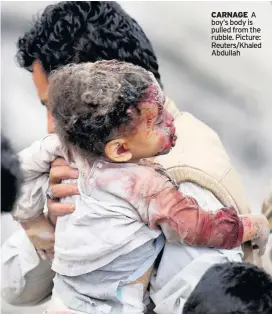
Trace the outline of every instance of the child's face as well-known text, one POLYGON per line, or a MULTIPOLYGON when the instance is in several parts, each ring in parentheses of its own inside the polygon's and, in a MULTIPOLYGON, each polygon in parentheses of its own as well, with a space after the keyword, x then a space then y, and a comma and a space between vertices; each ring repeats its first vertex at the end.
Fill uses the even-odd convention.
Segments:
POLYGON ((139 159, 152 157, 168 153, 175 145, 176 139, 173 116, 164 109, 165 97, 159 85, 154 80, 154 84, 150 85, 146 92, 146 96, 137 107, 140 112, 136 112, 136 108, 129 109, 131 120, 129 124, 123 125, 119 128, 118 132, 120 136, 108 142, 105 147, 105 155, 111 160, 117 162, 124 162, 135 161, 139 159))
POLYGON ((135 124, 136 132, 131 135, 127 138, 128 142, 128 147, 132 155, 132 159, 143 158, 147 158, 168 153, 175 144, 176 140, 175 129, 173 122, 174 120, 171 114, 166 111, 163 106, 166 98, 162 97, 151 97, 139 105, 140 112, 141 112, 139 120, 135 124))

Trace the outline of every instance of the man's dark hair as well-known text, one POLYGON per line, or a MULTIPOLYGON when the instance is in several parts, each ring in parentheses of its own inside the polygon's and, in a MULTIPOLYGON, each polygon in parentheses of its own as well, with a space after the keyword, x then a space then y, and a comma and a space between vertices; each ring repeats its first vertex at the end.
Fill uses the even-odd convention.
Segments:
POLYGON ((115 59, 121 61, 128 62, 140 66, 153 73, 160 84, 160 76, 158 70, 158 63, 151 44, 142 29, 135 20, 130 17, 116 2, 98 1, 63 1, 56 4, 47 6, 42 15, 37 19, 32 28, 21 37, 17 44, 18 49, 17 56, 17 60, 20 66, 32 72, 32 65, 35 60, 39 58, 47 74, 60 67, 71 63, 92 62, 105 59, 110 60, 115 59))
POLYGON ((108 61, 104 60, 93 63, 84 63, 67 65, 60 69, 53 72, 49 77, 48 104, 53 116, 55 120, 56 133, 58 133, 64 142, 72 144, 84 151, 95 156, 103 156, 106 143, 118 136, 130 134, 135 131, 140 113, 138 106, 141 102, 155 101, 163 103, 163 94, 153 74, 140 67, 129 63, 121 62, 114 60, 108 61))
POLYGON ((19 162, 16 155, 12 149, 10 144, 3 134, 1 134, 1 212, 8 212, 12 211, 14 204, 19 192, 20 182, 21 184, 22 179, 19 162))
POLYGON ((225 263, 223 264, 217 264, 207 270, 194 290, 191 294, 186 303, 183 310, 183 314, 255 314, 259 313, 266 314, 272 314, 272 277, 254 265, 243 263, 225 263))

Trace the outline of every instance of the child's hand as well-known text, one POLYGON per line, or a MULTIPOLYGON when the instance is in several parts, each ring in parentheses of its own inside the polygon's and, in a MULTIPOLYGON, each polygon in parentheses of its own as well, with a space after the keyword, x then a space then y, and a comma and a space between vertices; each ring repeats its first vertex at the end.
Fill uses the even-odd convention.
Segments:
POLYGON ((270 229, 268 224, 268 227, 262 229, 261 233, 259 237, 259 238, 256 239, 252 241, 253 245, 255 244, 256 245, 259 247, 259 256, 260 256, 264 255, 266 248, 266 247, 269 237, 270 229))
POLYGON ((259 256, 260 256, 264 255, 266 248, 267 243, 269 238, 270 230, 270 228, 268 220, 264 216, 264 221, 260 227, 261 228, 260 231, 259 237, 255 239, 252 241, 253 245, 257 245, 259 248, 259 256))
POLYGON ((25 230, 29 239, 36 249, 41 258, 44 260, 48 258, 52 261, 54 256, 54 245, 55 239, 53 226, 47 220, 43 214, 41 216, 34 220, 26 222, 20 223, 25 230))
POLYGON ((269 236, 270 229, 269 227, 269 223, 267 219, 264 215, 260 214, 250 214, 246 215, 242 215, 240 216, 244 227, 243 240, 242 242, 252 241, 252 245, 257 245, 259 248, 259 256, 263 255, 265 251, 269 236))

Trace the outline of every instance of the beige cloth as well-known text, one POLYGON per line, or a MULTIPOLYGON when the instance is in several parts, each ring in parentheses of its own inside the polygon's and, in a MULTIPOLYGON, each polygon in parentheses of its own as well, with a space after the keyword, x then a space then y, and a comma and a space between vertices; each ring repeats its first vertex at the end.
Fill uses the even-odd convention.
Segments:
MULTIPOLYGON (((176 134, 178 134, 176 145, 169 154, 157 157, 156 162, 160 163, 176 181, 178 185, 182 182, 189 181, 197 184, 210 191, 221 201, 224 206, 234 206, 240 214, 247 214, 251 212, 247 198, 239 176, 231 164, 230 159, 225 150, 218 136, 215 131, 189 113, 179 111, 175 104, 168 98, 164 107, 175 117, 176 134)), ((255 264, 261 267, 261 262, 257 254, 253 253, 252 247, 249 243, 244 245, 244 260, 255 264)))
POLYGON ((271 184, 268 191, 267 195, 262 205, 262 210, 263 214, 267 217, 269 221, 271 233, 272 231, 272 182, 271 184))
POLYGON ((272 275, 272 182, 271 184, 266 197, 263 203, 262 207, 262 211, 264 215, 268 218, 270 225, 270 235, 266 251, 263 257, 262 258, 263 267, 265 271, 272 275))

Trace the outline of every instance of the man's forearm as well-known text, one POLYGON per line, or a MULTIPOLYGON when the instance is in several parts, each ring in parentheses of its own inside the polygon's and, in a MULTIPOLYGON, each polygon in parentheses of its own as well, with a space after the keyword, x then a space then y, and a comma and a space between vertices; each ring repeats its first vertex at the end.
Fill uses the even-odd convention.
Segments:
POLYGON ((1 263, 2 280, 1 293, 5 301, 14 305, 26 305, 36 303, 46 297, 52 290, 54 273, 51 269, 51 265, 48 260, 44 261, 39 258, 34 247, 29 240, 24 230, 18 230, 7 240, 4 243, 1 249, 2 258, 1 263))
POLYGON ((19 158, 23 177, 23 181, 21 187, 21 192, 12 214, 16 221, 24 222, 38 218, 42 214, 44 206, 43 187, 47 181, 51 163, 56 157, 65 155, 65 151, 56 135, 49 135, 40 140, 35 142, 29 147, 19 153, 19 158))

